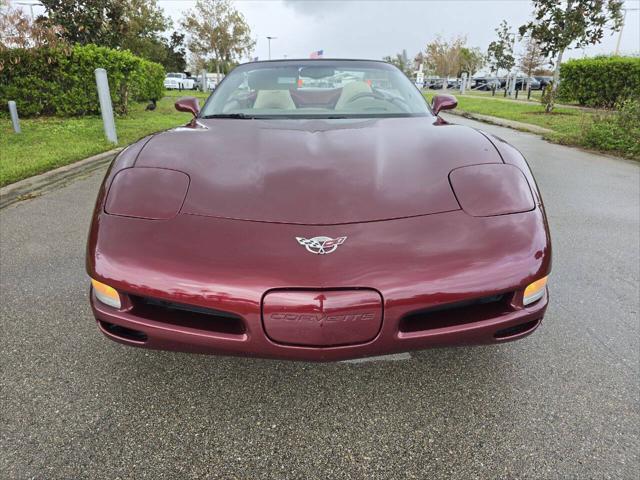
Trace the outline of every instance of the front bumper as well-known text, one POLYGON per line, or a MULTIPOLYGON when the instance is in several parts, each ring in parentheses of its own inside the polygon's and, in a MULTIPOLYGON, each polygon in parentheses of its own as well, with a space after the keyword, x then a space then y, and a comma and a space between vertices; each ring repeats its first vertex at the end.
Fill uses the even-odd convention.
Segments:
MULTIPOLYGON (((329 361, 401 352, 439 346, 493 344, 521 338, 535 330, 544 315, 548 300, 547 295, 525 308, 522 302, 523 290, 534 281, 549 274, 551 267, 551 246, 542 210, 538 209, 526 213, 483 218, 472 217, 461 211, 391 221, 325 226, 262 223, 180 214, 169 220, 153 221, 96 213, 88 244, 87 271, 90 277, 115 288, 122 296, 122 309, 116 310, 91 299, 93 311, 104 334, 119 342, 147 348, 216 354, 304 360, 329 361), (379 294, 380 321, 376 308, 357 304, 356 313, 365 313, 372 324, 352 326, 368 329, 355 335, 346 334, 331 344, 327 335, 304 331, 295 344, 289 344, 296 336, 274 324, 274 330, 264 326, 265 298, 273 291, 314 292, 299 298, 314 299, 326 292, 370 290, 379 294), (312 238, 321 235, 349 239, 330 255, 313 255, 296 241, 296 237, 312 238), (166 302, 193 310, 189 313, 161 310, 148 302, 166 302), (224 313, 207 317, 199 316, 201 310, 224 313)), ((330 300, 324 306, 332 308, 330 300)))
POLYGON ((265 331, 261 306, 234 318, 208 322, 196 314, 137 308, 131 296, 124 295, 123 309, 118 310, 100 303, 91 290, 91 305, 100 330, 110 339, 127 345, 156 349, 200 353, 314 361, 332 361, 402 352, 436 347, 503 343, 525 337, 538 327, 544 315, 548 301, 548 294, 528 307, 517 306, 522 298, 522 291, 508 292, 501 296, 499 301, 491 303, 457 302, 451 305, 426 308, 422 305, 384 306, 384 320, 378 333, 371 341, 348 345, 321 347, 282 344, 272 340, 265 331))

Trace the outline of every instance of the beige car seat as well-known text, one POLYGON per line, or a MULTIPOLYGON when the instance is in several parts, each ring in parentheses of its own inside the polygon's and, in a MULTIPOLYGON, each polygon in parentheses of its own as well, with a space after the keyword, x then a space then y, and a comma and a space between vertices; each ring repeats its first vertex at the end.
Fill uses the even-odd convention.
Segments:
POLYGON ((259 90, 254 104, 253 108, 258 109, 272 109, 295 110, 296 108, 295 104, 292 99, 290 92, 287 90, 259 90))
POLYGON ((342 91, 338 100, 336 104, 335 109, 336 110, 342 109, 346 107, 350 99, 359 94, 367 92, 368 93, 373 91, 370 86, 367 82, 361 81, 353 81, 343 86, 342 91))

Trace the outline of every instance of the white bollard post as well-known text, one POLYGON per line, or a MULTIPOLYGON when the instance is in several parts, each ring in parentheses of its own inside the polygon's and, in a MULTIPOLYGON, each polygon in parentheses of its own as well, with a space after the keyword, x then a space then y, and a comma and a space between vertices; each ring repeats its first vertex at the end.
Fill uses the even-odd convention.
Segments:
POLYGON ((202 70, 201 75, 201 91, 203 92, 207 92, 208 90, 207 74, 206 70, 202 70))
POLYGON ((511 76, 510 91, 509 95, 513 97, 515 93, 516 81, 516 74, 512 74, 511 76))
POLYGON ((106 70, 102 68, 97 68, 95 71, 96 82, 104 128, 105 134, 108 140, 114 144, 118 143, 112 106, 106 70))
POLYGON ((460 83, 460 94, 463 95, 465 94, 465 90, 467 85, 467 73, 462 73, 460 83))
POLYGON ((21 131, 17 109, 15 101, 10 101, 9 100, 8 105, 13 126, 14 132, 18 134, 22 132, 21 131))

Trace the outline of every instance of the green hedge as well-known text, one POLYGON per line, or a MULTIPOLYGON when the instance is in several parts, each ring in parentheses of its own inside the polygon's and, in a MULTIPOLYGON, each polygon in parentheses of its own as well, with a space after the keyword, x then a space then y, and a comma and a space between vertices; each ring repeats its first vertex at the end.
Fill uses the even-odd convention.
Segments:
POLYGON ((164 68, 161 64, 141 59, 140 67, 132 73, 131 84, 131 98, 135 101, 147 101, 152 99, 159 100, 164 95, 164 80, 166 74, 164 68))
POLYGON ((615 112, 599 113, 593 116, 593 121, 585 128, 583 136, 583 144, 588 147, 606 151, 618 152, 627 157, 640 160, 640 114, 640 99, 629 99, 617 105, 615 112))
POLYGON ((604 107, 611 108, 626 98, 638 98, 640 94, 640 58, 636 57, 601 57, 571 60, 561 64, 559 94, 560 100, 577 102, 581 105, 592 107, 604 107))
POLYGON ((120 51, 94 45, 78 46, 62 48, 12 49, 0 51, 0 104, 2 109, 7 110, 7 101, 15 99, 20 116, 49 115, 69 116, 99 113, 99 109, 94 70, 103 67, 107 72, 113 106, 117 113, 126 113, 129 100, 141 101, 161 98, 163 89, 164 70, 161 65, 140 58, 127 51, 120 51))

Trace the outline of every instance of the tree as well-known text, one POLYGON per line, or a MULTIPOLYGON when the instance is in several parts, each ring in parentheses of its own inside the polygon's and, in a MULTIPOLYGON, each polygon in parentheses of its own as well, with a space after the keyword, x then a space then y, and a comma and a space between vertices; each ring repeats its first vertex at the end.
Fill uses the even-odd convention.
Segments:
POLYGON ((158 35, 170 27, 171 22, 154 0, 41 0, 46 12, 46 17, 41 17, 45 22, 60 28, 60 35, 70 43, 93 44, 115 48, 129 49, 134 53, 147 58, 162 55, 162 42, 158 35))
POLYGON ((159 35, 172 26, 172 22, 169 18, 164 16, 164 12, 157 4, 156 0, 117 0, 125 3, 124 15, 125 23, 120 29, 122 35, 117 47, 127 49, 137 55, 162 64, 166 64, 168 53, 168 45, 166 40, 159 35))
POLYGON ((528 33, 539 42, 542 55, 554 57, 554 71, 553 80, 546 104, 546 111, 550 113, 553 109, 559 81, 560 67, 564 52, 572 46, 578 48, 599 43, 603 37, 605 28, 609 26, 614 31, 621 29, 623 0, 567 0, 563 2, 556 0, 533 0, 534 19, 518 28, 521 36, 528 33))
POLYGON ((208 72, 217 72, 226 75, 237 66, 239 62, 233 61, 227 61, 223 60, 219 61, 213 58, 206 58, 197 54, 193 54, 190 56, 189 67, 192 71, 198 72, 204 69, 208 72))
POLYGON ((52 28, 40 20, 35 20, 27 15, 21 10, 13 7, 10 2, 0 1, 0 6, 4 9, 0 15, 0 51, 5 49, 14 48, 38 48, 46 46, 53 47, 65 42, 60 42, 59 31, 57 28, 52 28))
POLYGON ((185 34, 175 31, 171 35, 169 42, 166 44, 167 58, 163 64, 167 71, 181 72, 186 69, 186 55, 184 43, 185 38, 185 34))
POLYGON ((394 57, 389 56, 383 57, 383 61, 387 62, 395 66, 403 72, 407 77, 412 78, 414 75, 413 62, 409 61, 405 50, 402 51, 404 52, 398 53, 394 57))
POLYGON ((515 64, 515 59, 513 53, 513 48, 516 35, 510 32, 510 28, 505 19, 503 20, 495 31, 497 34, 497 40, 490 42, 487 53, 487 59, 491 69, 491 73, 496 72, 496 74, 502 69, 509 71, 512 69, 515 64))
POLYGON ((542 55, 540 44, 536 39, 529 35, 526 38, 525 52, 520 56, 519 67, 526 75, 527 77, 531 77, 535 72, 548 63, 546 57, 542 55))
POLYGON ((46 10, 46 16, 38 19, 58 29, 60 37, 71 43, 88 44, 92 43, 119 49, 126 49, 139 56, 162 64, 169 71, 183 71, 186 67, 184 44, 184 34, 174 32, 169 40, 161 34, 172 26, 172 22, 158 5, 156 0, 84 0, 79 2, 70 0, 41 0, 46 10))
POLYGON ((122 35, 121 29, 124 22, 124 3, 114 0, 86 0, 79 2, 72 0, 42 0, 41 2, 45 8, 47 23, 60 27, 60 36, 70 43, 88 44, 92 43, 109 47, 116 47, 122 35))
POLYGON ((461 51, 466 42, 466 37, 455 37, 448 41, 443 40, 439 35, 435 40, 426 45, 424 60, 427 68, 442 78, 447 78, 451 75, 455 75, 460 71, 461 55, 461 51))
POLYGON ((460 66, 458 74, 459 76, 463 72, 467 72, 470 79, 484 65, 486 60, 480 49, 476 47, 471 48, 467 47, 462 47, 460 50, 460 66))
POLYGON ((546 76, 548 77, 553 76, 553 70, 550 69, 546 67, 541 67, 543 68, 538 68, 534 70, 533 75, 536 76, 546 76))
POLYGON ((196 57, 205 60, 211 59, 215 61, 216 72, 220 75, 222 63, 228 63, 238 61, 244 56, 249 55, 256 42, 250 37, 250 28, 246 22, 243 15, 233 7, 229 0, 197 0, 194 10, 189 10, 185 15, 181 23, 188 35, 188 48, 196 57))

